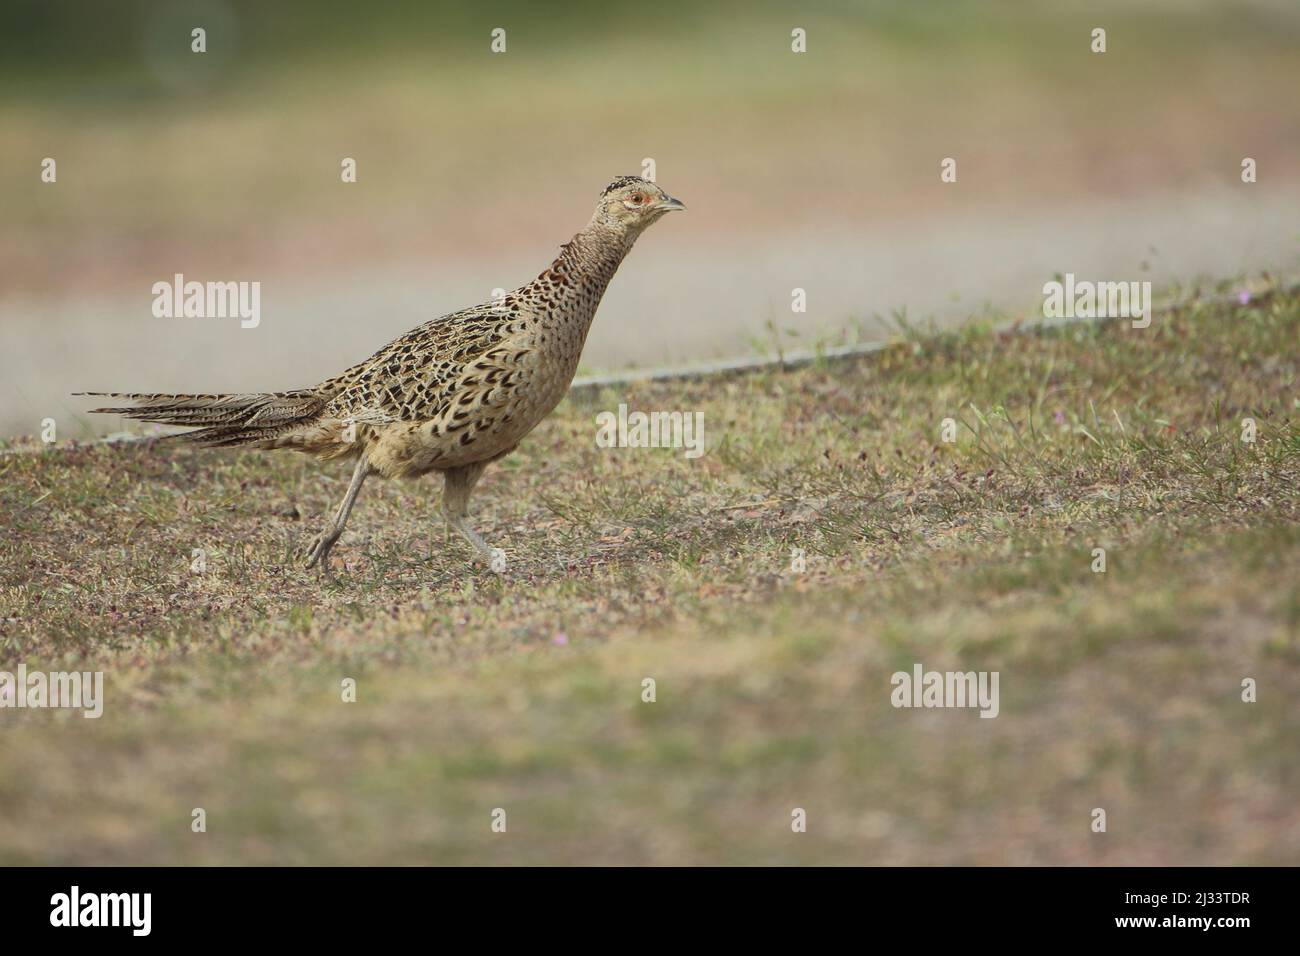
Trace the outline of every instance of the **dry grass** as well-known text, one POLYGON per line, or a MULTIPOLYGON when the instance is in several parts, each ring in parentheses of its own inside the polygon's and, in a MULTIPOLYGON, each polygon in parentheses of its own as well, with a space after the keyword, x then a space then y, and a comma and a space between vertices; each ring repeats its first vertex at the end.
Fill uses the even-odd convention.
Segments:
POLYGON ((699 382, 640 385, 568 402, 481 486, 476 524, 511 560, 504 576, 470 565, 459 541, 444 546, 433 483, 368 486, 339 549, 347 583, 328 587, 290 561, 340 495, 347 475, 297 458, 191 451, 166 445, 96 446, 0 458, 0 661, 107 671, 107 712, 98 722, 46 711, 0 711, 0 857, 10 862, 922 862, 1297 863, 1295 714, 1286 704, 1300 690, 1297 371, 1300 299, 1280 292, 1241 306, 1192 305, 1139 332, 1116 324, 1002 336, 982 327, 933 338, 909 336, 871 360, 699 382), (920 661, 929 669, 999 670, 1001 716, 892 709, 888 675, 920 661), (703 411, 709 454, 691 462, 676 450, 597 449, 593 413, 622 402, 632 408, 703 411), (1090 809, 1109 809, 1110 833, 1089 834, 1090 809), (789 832, 793 806, 809 809, 809 833, 789 832), (1260 681, 1259 704, 1240 703, 1240 680, 1260 681), (191 807, 208 810, 209 833, 189 832, 191 807), (339 702, 342 677, 358 679, 359 703, 339 702), (489 832, 492 808, 508 809, 509 833, 489 832), (960 422, 955 444, 937 440, 946 417, 960 422), (1092 548, 1107 548, 1108 573, 1092 573, 1092 548), (807 573, 790 571, 791 548, 807 550, 807 573), (658 702, 640 702, 642 679, 657 680, 658 702), (1240 420, 1258 421, 1257 442, 1241 442, 1240 420), (191 551, 206 550, 207 573, 190 572, 191 551))

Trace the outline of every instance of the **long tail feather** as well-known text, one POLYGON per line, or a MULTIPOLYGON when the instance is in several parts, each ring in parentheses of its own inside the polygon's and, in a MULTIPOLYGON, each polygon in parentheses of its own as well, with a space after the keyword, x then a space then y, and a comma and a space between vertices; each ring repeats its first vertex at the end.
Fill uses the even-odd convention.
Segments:
POLYGON ((244 445, 269 440, 315 420, 325 407, 325 399, 309 389, 279 393, 202 394, 136 393, 75 393, 84 396, 127 400, 135 404, 91 409, 95 413, 117 414, 142 421, 193 428, 197 430, 170 437, 211 446, 244 445))

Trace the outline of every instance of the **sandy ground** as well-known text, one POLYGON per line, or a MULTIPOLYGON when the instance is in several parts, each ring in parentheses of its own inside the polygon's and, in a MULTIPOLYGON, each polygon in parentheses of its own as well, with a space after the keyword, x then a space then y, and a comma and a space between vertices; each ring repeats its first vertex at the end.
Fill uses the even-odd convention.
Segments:
MULTIPOLYGON (((1156 287, 1264 270, 1287 276, 1300 270, 1300 186, 1253 186, 1044 208, 1004 215, 993 209, 956 208, 953 214, 741 235, 722 245, 706 205, 660 223, 644 237, 611 286, 586 347, 585 372, 751 354, 777 328, 786 347, 807 346, 844 331, 871 339, 888 333, 875 318, 905 307, 909 319, 951 325, 987 307, 1031 314, 1042 303, 1041 285, 1057 272, 1101 280, 1149 279, 1156 287), (807 313, 791 312, 791 289, 807 290, 807 313)), ((43 418, 55 418, 61 439, 118 430, 122 422, 82 416, 87 404, 69 394, 79 390, 239 391, 280 389, 311 384, 369 354, 388 340, 422 321, 487 298, 494 287, 513 287, 540 271, 555 248, 513 249, 501 256, 455 255, 321 276, 264 277, 261 324, 244 330, 235 319, 160 319, 152 316, 150 288, 120 289, 99 296, 0 297, 0 434, 36 434, 43 418)))

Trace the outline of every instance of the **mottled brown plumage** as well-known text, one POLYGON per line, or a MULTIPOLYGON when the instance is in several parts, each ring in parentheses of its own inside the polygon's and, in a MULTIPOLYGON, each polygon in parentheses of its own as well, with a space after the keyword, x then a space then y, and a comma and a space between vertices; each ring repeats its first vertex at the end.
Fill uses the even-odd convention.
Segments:
POLYGON ((637 177, 619 177, 605 189, 589 224, 562 247, 559 256, 534 280, 495 301, 431 320, 393 341, 366 360, 313 388, 266 394, 215 394, 83 393, 133 401, 131 406, 94 409, 147 421, 196 428, 177 437, 206 445, 296 449, 324 459, 355 458, 357 463, 346 498, 308 553, 308 567, 318 563, 329 577, 329 553, 342 532, 362 482, 372 472, 391 479, 440 472, 445 475, 444 516, 489 561, 493 552, 465 521, 469 496, 487 464, 508 454, 562 399, 572 382, 595 311, 613 275, 641 232, 668 211, 685 208, 653 183, 637 177))

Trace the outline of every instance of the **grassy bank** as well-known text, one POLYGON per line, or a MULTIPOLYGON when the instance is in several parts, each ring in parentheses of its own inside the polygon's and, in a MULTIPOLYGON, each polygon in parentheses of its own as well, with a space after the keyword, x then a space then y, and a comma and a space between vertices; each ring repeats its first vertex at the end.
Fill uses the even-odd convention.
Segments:
POLYGON ((0 662, 106 671, 105 715, 97 721, 49 711, 0 711, 0 858, 7 862, 527 862, 1296 863, 1300 858, 1296 803, 1300 646, 1297 363, 1300 299, 1280 292, 1242 305, 1192 305, 1137 331, 1119 323, 1008 335, 982 328, 903 342, 868 360, 689 383, 642 384, 569 401, 481 484, 476 526, 509 556, 504 575, 473 565, 458 540, 445 544, 433 482, 368 486, 339 549, 345 584, 328 587, 290 560, 344 490, 345 471, 292 457, 193 451, 164 445, 94 446, 0 458, 0 662), (690 461, 678 450, 596 448, 594 414, 622 402, 633 409, 702 411, 708 454, 690 461), (999 671, 1000 714, 892 708, 890 675, 920 662, 928 670, 999 671), (1095 807, 1108 810, 1108 833, 1089 832, 1095 807), (208 833, 190 832, 193 807, 207 810, 208 833), (1241 702, 1242 679, 1258 681, 1258 703, 1241 702), (808 811, 808 832, 790 832, 794 807, 808 811), (340 701, 342 679, 357 680, 357 703, 340 701), (508 832, 490 831, 492 809, 506 809, 508 832), (655 680, 656 701, 642 703, 644 680, 655 680))

